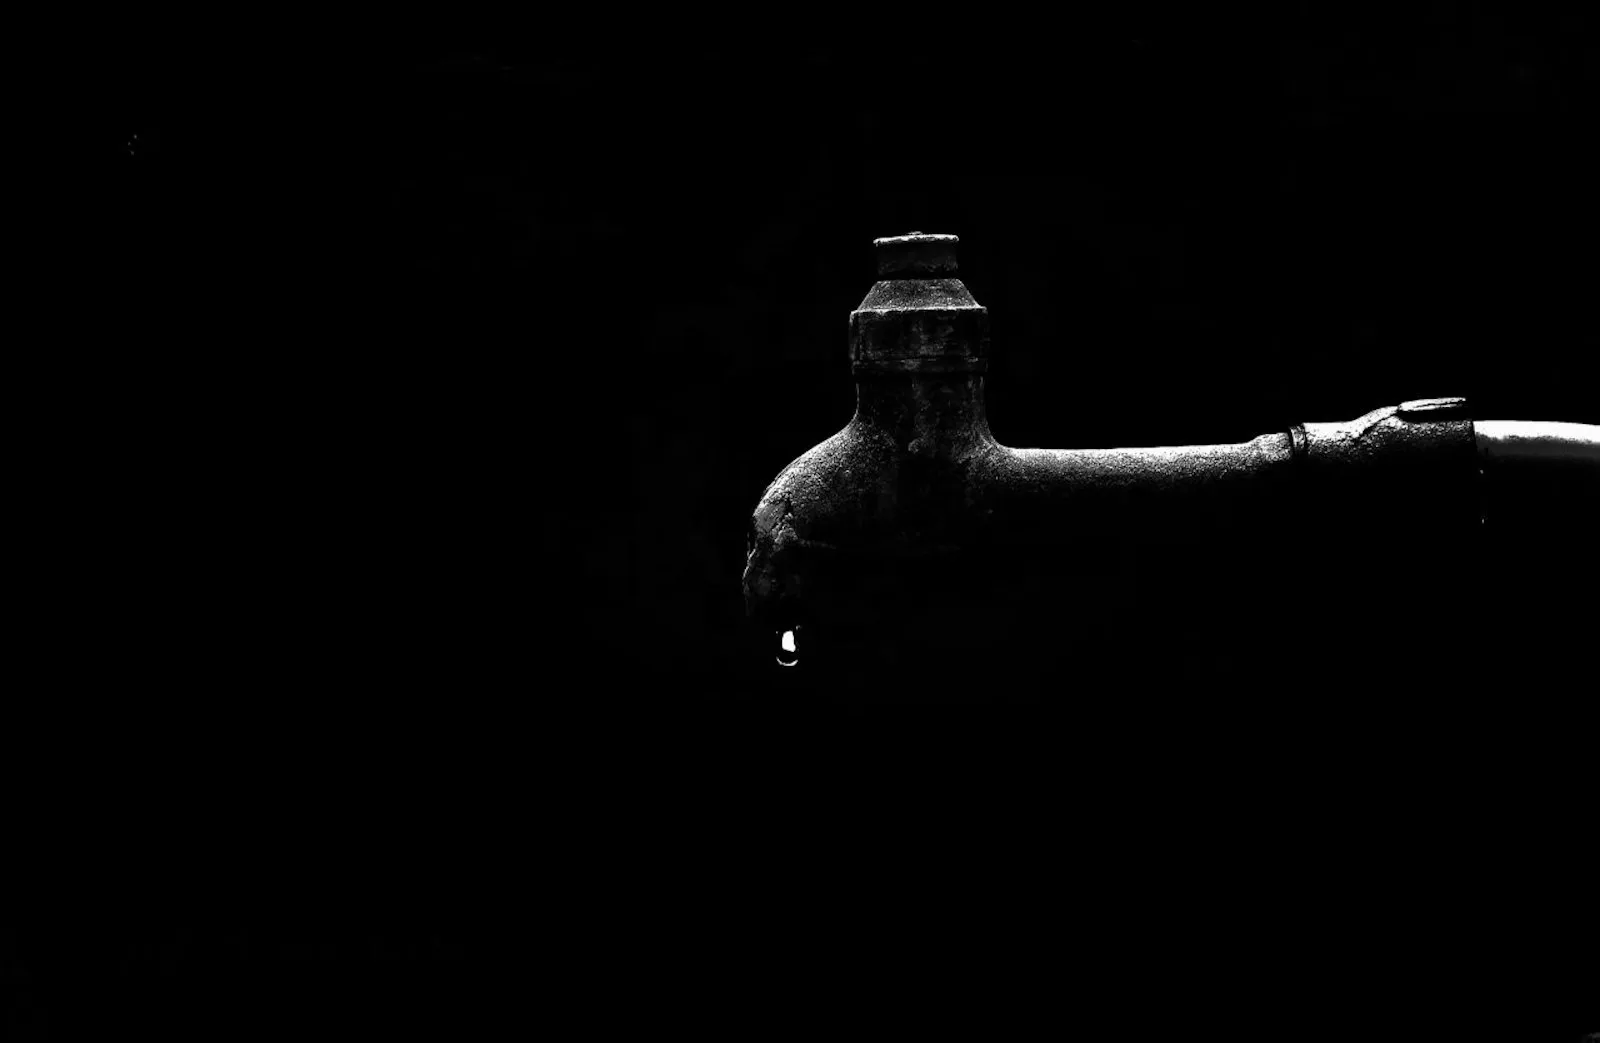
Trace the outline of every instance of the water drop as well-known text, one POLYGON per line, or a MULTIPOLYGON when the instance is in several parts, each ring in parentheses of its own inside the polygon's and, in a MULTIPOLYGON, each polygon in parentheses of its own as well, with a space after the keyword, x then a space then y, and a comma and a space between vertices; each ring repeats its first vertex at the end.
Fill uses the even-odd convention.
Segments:
POLYGON ((797 627, 781 633, 780 642, 780 648, 777 658, 778 663, 783 666, 796 666, 798 661, 796 634, 797 627))

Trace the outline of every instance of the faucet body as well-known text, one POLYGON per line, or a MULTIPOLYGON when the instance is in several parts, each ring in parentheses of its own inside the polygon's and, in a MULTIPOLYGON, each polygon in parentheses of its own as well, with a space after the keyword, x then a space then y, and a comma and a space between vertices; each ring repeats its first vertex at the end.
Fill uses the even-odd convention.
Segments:
POLYGON ((991 434, 983 400, 988 351, 987 314, 955 276, 954 237, 913 235, 878 241, 880 279, 851 317, 851 359, 857 386, 857 412, 844 428, 786 466, 761 497, 751 520, 744 584, 747 611, 762 630, 799 635, 799 655, 851 652, 857 664, 875 657, 902 672, 911 659, 940 673, 1023 646, 1167 667, 1202 656, 1283 664, 1260 649, 1286 647, 1280 635, 1331 620, 1369 644, 1398 633, 1410 642, 1466 635, 1460 602, 1420 589, 1438 584, 1483 522, 1480 444, 1462 398, 1420 400, 1374 410, 1350 422, 1301 424, 1238 444, 1079 450, 1006 447, 991 434))

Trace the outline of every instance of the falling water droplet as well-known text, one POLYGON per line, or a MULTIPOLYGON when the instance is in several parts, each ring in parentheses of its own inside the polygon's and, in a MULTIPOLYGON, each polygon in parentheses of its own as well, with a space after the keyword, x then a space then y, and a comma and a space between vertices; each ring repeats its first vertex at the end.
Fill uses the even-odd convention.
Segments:
POLYGON ((798 665, 798 656, 796 638, 796 628, 783 632, 780 638, 780 648, 777 658, 779 664, 787 667, 798 665))

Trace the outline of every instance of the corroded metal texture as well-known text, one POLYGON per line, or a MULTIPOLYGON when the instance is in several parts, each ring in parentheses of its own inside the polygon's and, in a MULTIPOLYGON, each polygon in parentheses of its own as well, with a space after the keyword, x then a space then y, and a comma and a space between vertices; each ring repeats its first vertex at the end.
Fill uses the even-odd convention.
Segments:
POLYGON ((975 302, 961 280, 953 278, 907 279, 896 278, 878 281, 850 319, 850 355, 856 375, 901 372, 983 372, 986 366, 988 343, 987 311, 975 302))
POLYGON ((911 235, 877 241, 880 278, 850 318, 850 348, 857 388, 857 412, 843 429, 790 463, 765 490, 751 520, 744 585, 747 610, 760 626, 780 633, 798 625, 816 632, 852 619, 869 629, 893 611, 899 631, 929 634, 929 641, 959 644, 973 627, 960 614, 985 603, 980 588, 996 571, 1054 570, 1046 585, 1062 592, 1063 613, 1087 628, 1106 627, 1100 609, 1121 596, 1114 559, 1140 554, 1179 574, 1200 558, 1221 558, 1315 556, 1330 542, 1371 530, 1412 535, 1421 549, 1443 532, 1462 533, 1479 522, 1478 447, 1461 399, 1422 400, 1380 409, 1347 423, 1309 423, 1239 444, 1094 450, 1010 448, 995 441, 984 408, 984 368, 989 350, 987 314, 957 277, 954 236, 911 235))

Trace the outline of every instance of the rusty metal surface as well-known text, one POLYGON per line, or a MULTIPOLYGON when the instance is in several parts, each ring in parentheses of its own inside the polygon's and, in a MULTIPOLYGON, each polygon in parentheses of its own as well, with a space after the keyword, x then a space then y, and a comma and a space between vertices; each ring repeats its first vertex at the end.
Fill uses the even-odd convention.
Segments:
MULTIPOLYGON (((818 634, 836 621, 856 618, 866 628, 891 604, 899 629, 958 644, 969 629, 948 615, 988 572, 1055 566, 1054 584, 1103 603, 1120 596, 1100 558, 1141 554, 1178 573, 1191 568, 1196 547, 1213 556, 1312 554, 1342 534, 1383 528, 1425 542, 1445 528, 1457 533, 1480 519, 1476 440, 1460 399, 1419 400, 1377 410, 1344 423, 1311 423, 1237 444, 1092 450, 1013 448, 999 444, 989 429, 984 402, 984 367, 989 351, 987 314, 957 277, 953 236, 910 236, 878 240, 880 278, 850 318, 850 348, 857 388, 857 412, 842 430, 788 464, 765 491, 751 519, 744 584, 747 611, 757 624, 781 633, 798 624, 818 634)), ((1092 610, 1083 609, 1082 627, 1107 629, 1092 610)))

